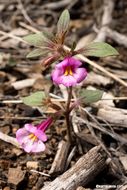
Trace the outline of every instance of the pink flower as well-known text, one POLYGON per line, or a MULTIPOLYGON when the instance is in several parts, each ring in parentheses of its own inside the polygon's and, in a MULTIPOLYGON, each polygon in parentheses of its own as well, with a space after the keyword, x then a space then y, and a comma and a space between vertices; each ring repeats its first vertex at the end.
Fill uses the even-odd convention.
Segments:
POLYGON ((26 125, 22 128, 18 130, 17 130, 16 134, 16 138, 19 143, 24 150, 29 153, 32 152, 37 153, 35 152, 40 152, 45 150, 45 144, 43 142, 47 141, 47 137, 45 133, 44 132, 47 128, 52 122, 52 118, 49 118, 47 119, 36 126, 34 126, 31 124, 24 124, 26 125))
POLYGON ((87 75, 87 72, 85 68, 80 68, 78 67, 82 65, 82 63, 80 61, 72 57, 68 57, 63 60, 63 61, 56 65, 55 69, 52 73, 52 79, 54 83, 60 85, 58 84, 62 84, 67 87, 71 86, 75 86, 78 82, 79 83, 85 79, 87 75))

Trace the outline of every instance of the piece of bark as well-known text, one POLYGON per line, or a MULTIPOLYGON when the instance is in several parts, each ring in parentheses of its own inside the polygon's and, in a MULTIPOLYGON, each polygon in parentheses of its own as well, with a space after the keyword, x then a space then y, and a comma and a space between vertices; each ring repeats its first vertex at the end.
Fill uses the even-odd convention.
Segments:
POLYGON ((94 139, 94 138, 91 134, 87 134, 83 131, 85 130, 81 131, 81 132, 76 134, 80 139, 84 141, 93 145, 98 145, 98 141, 97 143, 96 139, 94 139))
POLYGON ((51 170, 50 168, 49 174, 57 175, 58 174, 62 173, 64 171, 65 165, 67 158, 70 146, 70 143, 67 141, 62 140, 62 141, 59 142, 58 149, 53 162, 52 165, 51 170))
POLYGON ((127 156, 126 155, 124 156, 120 156, 119 159, 122 164, 125 171, 127 172, 127 156))
POLYGON ((101 100, 94 104, 99 105, 96 107, 103 107, 107 106, 111 107, 115 107, 115 105, 113 101, 114 96, 113 95, 112 93, 108 93, 104 92, 101 100))
POLYGON ((42 190, 77 190, 75 189, 79 186, 84 186, 88 184, 89 182, 93 180, 95 176, 96 176, 103 170, 105 166, 105 162, 106 158, 105 154, 102 150, 100 146, 95 146, 97 147, 92 148, 89 152, 81 157, 72 168, 71 168, 62 175, 58 177, 53 181, 41 189, 42 190))
POLYGON ((107 77, 101 75, 94 72, 90 72, 85 81, 85 84, 88 85, 95 85, 95 84, 99 86, 100 85, 106 86, 112 83, 111 79, 107 77))
POLYGON ((122 186, 117 190, 127 190, 127 184, 122 184, 124 185, 119 185, 117 186, 122 186))
POLYGON ((97 114, 97 115, 107 121, 112 124, 117 124, 117 126, 120 126, 127 127, 127 110, 123 109, 115 108, 107 106, 104 107, 99 109, 98 113, 97 114))
POLYGON ((11 84, 16 90, 20 90, 24 88, 33 86, 36 80, 36 78, 34 79, 26 79, 18 81, 15 82, 11 84))
POLYGON ((93 190, 89 188, 85 188, 81 186, 80 186, 75 190, 93 190))

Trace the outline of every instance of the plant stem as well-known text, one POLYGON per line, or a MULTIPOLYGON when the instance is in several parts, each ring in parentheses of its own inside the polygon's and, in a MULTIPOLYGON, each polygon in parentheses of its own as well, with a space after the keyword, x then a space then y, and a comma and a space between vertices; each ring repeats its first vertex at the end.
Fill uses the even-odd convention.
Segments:
POLYGON ((69 111, 72 96, 72 87, 69 87, 68 92, 68 98, 67 102, 65 115, 67 128, 67 137, 69 142, 71 143, 72 142, 71 129, 70 116, 70 109, 69 111))

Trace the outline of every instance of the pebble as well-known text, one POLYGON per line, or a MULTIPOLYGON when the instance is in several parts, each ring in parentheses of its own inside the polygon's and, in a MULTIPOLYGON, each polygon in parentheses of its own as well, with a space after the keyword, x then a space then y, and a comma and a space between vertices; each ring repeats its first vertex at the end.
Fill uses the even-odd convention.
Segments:
POLYGON ((11 190, 10 187, 4 187, 4 189, 2 190, 11 190))
POLYGON ((39 162, 35 161, 28 161, 26 164, 27 168, 36 169, 38 169, 39 165, 39 162))
POLYGON ((18 168, 9 168, 8 175, 8 183, 11 183, 17 186, 18 185, 25 179, 26 171, 21 170, 21 167, 16 167, 18 168))

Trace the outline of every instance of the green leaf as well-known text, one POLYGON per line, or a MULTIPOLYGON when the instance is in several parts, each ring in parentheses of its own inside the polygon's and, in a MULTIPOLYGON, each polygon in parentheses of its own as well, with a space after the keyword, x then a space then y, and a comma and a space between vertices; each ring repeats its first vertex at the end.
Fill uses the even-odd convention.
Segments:
POLYGON ((31 34, 24 37, 23 40, 24 40, 30 44, 39 47, 37 46, 41 47, 45 39, 42 33, 37 33, 35 34, 31 34))
POLYGON ((29 106, 41 106, 43 103, 44 98, 45 100, 45 92, 43 91, 40 91, 36 92, 32 94, 29 96, 21 98, 24 104, 25 104, 29 106))
POLYGON ((85 47, 86 48, 81 49, 81 52, 80 51, 79 49, 80 54, 81 53, 84 55, 89 56, 101 57, 112 56, 120 54, 117 52, 117 50, 107 43, 101 42, 93 42, 89 44, 85 47))
POLYGON ((103 92, 104 91, 96 90, 90 90, 82 89, 79 93, 83 102, 87 104, 89 103, 93 103, 98 101, 102 98, 103 92))
POLYGON ((67 33, 69 27, 70 19, 70 15, 67 9, 63 11, 58 21, 57 26, 57 33, 59 36, 67 33))
POLYGON ((48 40, 52 42, 54 42, 55 38, 54 34, 50 32, 46 29, 43 29, 42 33, 44 37, 48 40))
POLYGON ((27 58, 32 58, 40 56, 46 56, 49 51, 47 50, 40 49, 36 49, 32 51, 27 55, 27 58))

